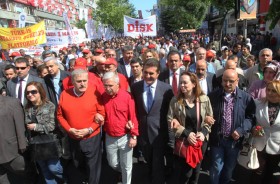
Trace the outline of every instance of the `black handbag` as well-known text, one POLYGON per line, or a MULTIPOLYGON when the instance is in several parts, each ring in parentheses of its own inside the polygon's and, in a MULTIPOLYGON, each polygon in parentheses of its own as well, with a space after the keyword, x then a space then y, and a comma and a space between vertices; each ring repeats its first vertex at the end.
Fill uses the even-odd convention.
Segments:
POLYGON ((49 134, 49 133, 44 126, 44 130, 45 134, 35 136, 30 138, 29 143, 29 145, 31 153, 31 159, 34 161, 46 160, 53 159, 57 159, 61 157, 61 147, 60 142, 55 134, 49 134))

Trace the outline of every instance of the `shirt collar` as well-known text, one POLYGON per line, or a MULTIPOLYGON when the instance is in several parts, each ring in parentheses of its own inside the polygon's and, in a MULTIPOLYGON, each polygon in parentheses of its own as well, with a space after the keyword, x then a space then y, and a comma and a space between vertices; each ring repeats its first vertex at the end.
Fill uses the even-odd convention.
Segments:
POLYGON ((177 77, 178 76, 179 76, 180 71, 179 73, 180 69, 179 67, 174 73, 173 71, 169 69, 170 76, 171 74, 172 76, 175 72, 177 77))
MULTIPOLYGON (((22 81, 27 81, 29 76, 29 74, 24 78, 23 77, 22 81)), ((18 77, 18 81, 20 81, 22 79, 18 77)))
POLYGON ((148 85, 145 80, 144 83, 144 89, 146 89, 150 87, 150 86, 155 89, 157 84, 157 80, 155 80, 155 81, 152 85, 148 85))
POLYGON ((59 69, 57 75, 52 78, 54 79, 60 79, 60 71, 59 69))

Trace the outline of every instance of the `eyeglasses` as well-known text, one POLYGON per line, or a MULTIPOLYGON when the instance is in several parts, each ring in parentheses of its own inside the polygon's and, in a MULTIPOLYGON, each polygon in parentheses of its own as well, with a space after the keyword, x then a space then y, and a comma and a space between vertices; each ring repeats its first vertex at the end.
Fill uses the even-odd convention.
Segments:
POLYGON ((235 80, 223 80, 224 83, 228 83, 227 82, 231 84, 235 83, 238 79, 238 78, 235 80))
POLYGON ((31 93, 33 95, 37 94, 39 92, 36 90, 32 90, 30 91, 26 91, 26 95, 29 95, 31 93))
POLYGON ((17 71, 18 70, 24 70, 28 67, 15 67, 17 71))

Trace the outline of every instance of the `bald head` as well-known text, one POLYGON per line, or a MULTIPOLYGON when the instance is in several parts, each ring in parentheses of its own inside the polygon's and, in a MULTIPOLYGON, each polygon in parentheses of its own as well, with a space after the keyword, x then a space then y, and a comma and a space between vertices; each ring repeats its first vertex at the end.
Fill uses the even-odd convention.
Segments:
POLYGON ((96 56, 95 60, 97 72, 98 72, 101 77, 105 72, 105 66, 106 58, 102 56, 96 56))
POLYGON ((96 65, 103 64, 106 62, 106 58, 102 56, 96 56, 95 59, 96 65))
POLYGON ((202 78, 206 77, 207 68, 207 64, 205 59, 199 59, 201 60, 197 60, 196 65, 196 71, 197 77, 200 79, 204 79, 202 78))
POLYGON ((229 61, 228 59, 225 65, 225 69, 229 69, 236 70, 237 66, 237 62, 233 60, 229 59, 229 61))
POLYGON ((236 88, 238 84, 239 78, 238 80, 238 75, 236 71, 232 69, 226 69, 223 74, 222 79, 222 85, 224 89, 224 90, 226 93, 230 93, 234 92, 234 91, 236 88))

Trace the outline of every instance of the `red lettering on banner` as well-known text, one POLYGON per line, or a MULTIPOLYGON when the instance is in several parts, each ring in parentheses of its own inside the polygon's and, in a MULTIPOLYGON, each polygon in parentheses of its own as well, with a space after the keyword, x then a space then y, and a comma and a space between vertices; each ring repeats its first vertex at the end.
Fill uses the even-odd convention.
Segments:
POLYGON ((127 28, 128 32, 153 32, 152 26, 154 25, 152 24, 139 24, 139 22, 137 21, 135 21, 135 24, 127 24, 127 28))

